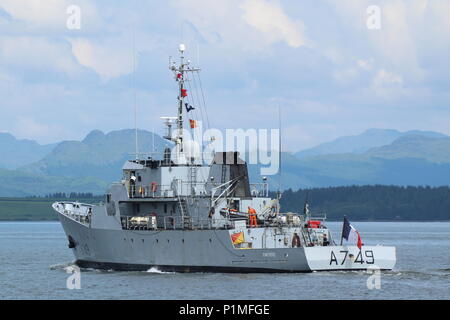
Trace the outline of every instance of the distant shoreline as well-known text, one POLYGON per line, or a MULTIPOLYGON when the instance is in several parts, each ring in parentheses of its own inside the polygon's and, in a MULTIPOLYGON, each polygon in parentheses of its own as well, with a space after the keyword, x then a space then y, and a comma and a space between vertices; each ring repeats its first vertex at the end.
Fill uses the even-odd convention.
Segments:
MULTIPOLYGON (((351 221, 360 222, 445 222, 450 221, 450 188, 446 187, 437 188, 423 187, 406 187, 374 185, 376 186, 356 186, 302 189, 295 191, 288 189, 283 192, 280 201, 282 212, 288 212, 303 213, 306 201, 311 211, 312 215, 326 213, 327 221, 342 221, 345 214, 351 221)), ((0 197, 0 221, 58 221, 58 217, 52 206, 53 202, 66 201, 94 204, 104 201, 104 196, 87 193, 56 193, 43 197, 0 197)), ((270 193, 269 197, 274 198, 276 194, 270 193)))
MULTIPOLYGON (((420 222, 425 223, 433 223, 437 222, 450 223, 450 220, 350 220, 355 223, 366 222, 388 222, 399 223, 412 222, 416 223, 420 222)), ((30 220, 25 219, 9 220, 4 219, 0 219, 0 223, 9 222, 59 222, 59 220, 57 219, 34 219, 36 220, 28 219, 30 220)), ((328 222, 342 222, 342 220, 325 220, 328 222)))

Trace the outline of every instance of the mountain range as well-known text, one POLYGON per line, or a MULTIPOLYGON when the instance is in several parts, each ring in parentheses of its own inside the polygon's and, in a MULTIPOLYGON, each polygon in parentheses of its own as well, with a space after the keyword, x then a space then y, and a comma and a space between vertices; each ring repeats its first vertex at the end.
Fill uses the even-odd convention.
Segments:
POLYGON ((442 138, 447 136, 438 132, 416 130, 403 132, 391 129, 370 129, 358 135, 340 137, 330 142, 324 143, 314 147, 295 153, 295 156, 299 158, 303 158, 311 156, 330 154, 352 153, 357 154, 363 153, 372 148, 384 146, 390 144, 400 137, 416 135, 433 138, 442 138))
POLYGON ((0 132, 0 148, 1 152, 0 163, 0 168, 9 169, 13 170, 27 164, 35 162, 41 159, 46 155, 50 153, 57 144, 53 144, 41 145, 35 141, 25 139, 21 140, 17 139, 12 135, 8 133, 4 133, 0 132))
MULTIPOLYGON (((113 131, 107 134, 97 130, 91 132, 81 141, 65 141, 60 143, 48 154, 39 161, 29 164, 19 169, 24 172, 48 176, 60 176, 70 178, 90 177, 110 182, 121 178, 121 168, 127 159, 135 158, 135 130, 128 129, 126 130, 113 131)), ((152 133, 144 130, 138 130, 138 153, 151 153, 152 149, 162 151, 164 147, 169 146, 169 143, 158 135, 152 133)))
MULTIPOLYGON (((281 178, 277 175, 268 177, 271 189, 292 189, 329 186, 382 184, 393 185, 426 185, 433 186, 450 185, 450 137, 437 132, 421 131, 400 132, 395 130, 371 129, 359 135, 344 137, 295 154, 282 152, 281 178)), ((10 135, 3 134, 5 138, 0 140, 0 150, 8 152, 8 157, 3 156, 0 162, 0 196, 17 196, 40 195, 58 192, 91 192, 98 195, 104 192, 108 184, 121 178, 121 167, 126 160, 134 157, 135 147, 135 130, 116 130, 105 134, 98 130, 94 130, 81 141, 64 141, 58 144, 42 146, 31 140, 18 140, 10 135), (13 161, 14 157, 20 157, 21 161, 13 161), (25 148, 25 143, 33 147, 25 148)), ((168 142, 159 136, 148 131, 138 130, 139 141, 138 148, 140 152, 162 151, 164 147, 169 146, 168 142)), ((260 165, 249 165, 249 171, 252 182, 261 182, 260 165)))

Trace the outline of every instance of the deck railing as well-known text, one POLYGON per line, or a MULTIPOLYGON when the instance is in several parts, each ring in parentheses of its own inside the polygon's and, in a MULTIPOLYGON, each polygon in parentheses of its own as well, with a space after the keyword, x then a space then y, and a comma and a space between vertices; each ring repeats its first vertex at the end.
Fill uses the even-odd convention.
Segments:
POLYGON ((76 221, 86 226, 90 226, 91 222, 92 211, 93 205, 75 202, 59 202, 53 205, 55 210, 72 220, 76 221))
POLYGON ((128 216, 124 217, 121 217, 122 230, 199 230, 218 229, 222 229, 231 227, 231 221, 229 225, 214 226, 212 219, 204 219, 196 218, 188 216, 180 217, 182 216, 175 216, 153 217, 156 219, 152 219, 152 216, 148 217, 135 217, 128 216), (141 220, 135 218, 145 218, 141 220))
MULTIPOLYGON (((130 185, 128 190, 130 198, 170 198, 179 196, 204 196, 211 195, 211 189, 220 185, 216 183, 196 182, 177 180, 169 185, 162 185, 152 184, 146 185, 140 184, 134 185, 130 185)), ((252 183, 250 186, 250 192, 253 197, 268 197, 269 190, 267 183, 252 183)))

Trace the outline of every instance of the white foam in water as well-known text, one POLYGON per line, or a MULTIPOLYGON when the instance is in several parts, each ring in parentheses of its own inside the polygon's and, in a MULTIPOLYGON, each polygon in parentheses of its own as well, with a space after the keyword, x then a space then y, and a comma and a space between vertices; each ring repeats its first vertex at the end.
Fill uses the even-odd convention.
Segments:
POLYGON ((164 274, 174 274, 174 272, 166 272, 162 271, 155 267, 153 267, 149 269, 145 272, 149 273, 164 274))
POLYGON ((66 269, 74 265, 73 263, 60 263, 62 264, 58 264, 50 265, 49 268, 51 270, 68 270, 66 269))

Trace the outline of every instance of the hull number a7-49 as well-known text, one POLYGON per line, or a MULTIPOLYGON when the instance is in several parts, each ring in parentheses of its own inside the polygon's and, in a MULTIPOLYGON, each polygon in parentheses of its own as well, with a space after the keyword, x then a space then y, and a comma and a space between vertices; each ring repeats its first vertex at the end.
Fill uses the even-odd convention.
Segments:
POLYGON ((337 265, 344 265, 344 264, 349 258, 353 263, 368 264, 374 264, 375 262, 373 251, 371 250, 364 251, 364 259, 363 256, 363 250, 360 250, 356 256, 356 259, 355 257, 351 252, 349 255, 349 250, 340 250, 339 253, 335 254, 335 252, 331 251, 329 266, 334 264, 337 265))

